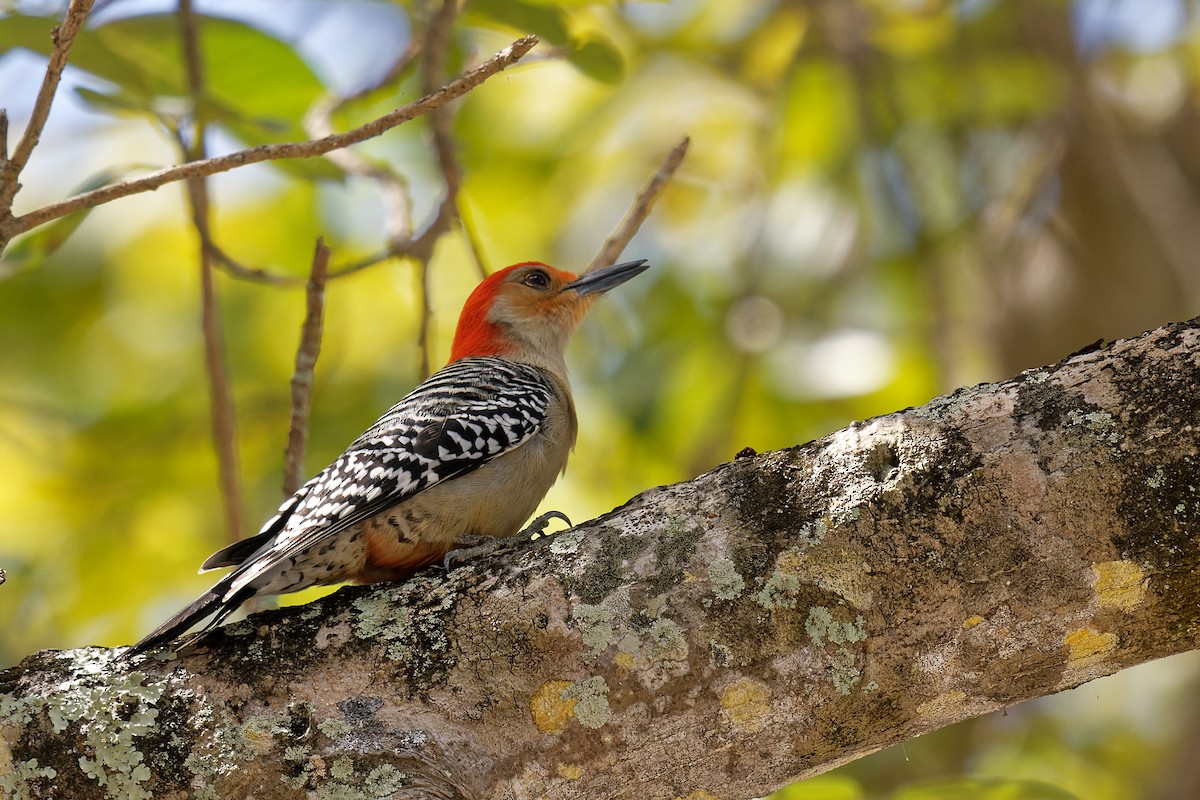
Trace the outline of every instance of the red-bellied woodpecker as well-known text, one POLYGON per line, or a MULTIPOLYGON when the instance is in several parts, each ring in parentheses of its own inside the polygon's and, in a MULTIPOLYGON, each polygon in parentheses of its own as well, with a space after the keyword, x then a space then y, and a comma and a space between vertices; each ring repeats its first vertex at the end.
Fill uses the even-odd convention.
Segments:
POLYGON ((364 583, 403 578, 444 557, 460 540, 477 536, 508 537, 517 533, 565 467, 577 433, 577 418, 567 378, 564 351, 572 332, 598 296, 648 268, 644 259, 598 269, 581 277, 538 263, 517 264, 490 275, 473 291, 460 314, 449 363, 396 404, 327 467, 287 500, 258 534, 220 550, 203 563, 201 570, 232 566, 237 568, 132 648, 128 655, 165 643, 207 618, 211 628, 253 596, 291 592, 315 585, 351 581, 364 583))

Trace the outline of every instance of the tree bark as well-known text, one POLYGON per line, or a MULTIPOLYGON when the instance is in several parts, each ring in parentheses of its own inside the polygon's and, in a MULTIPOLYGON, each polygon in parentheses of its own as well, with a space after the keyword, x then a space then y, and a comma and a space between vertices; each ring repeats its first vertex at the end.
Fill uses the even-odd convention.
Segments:
POLYGON ((815 442, 764 455, 745 455, 689 482, 650 490, 610 514, 567 532, 445 572, 430 571, 402 584, 347 588, 309 605, 260 614, 211 634, 175 656, 114 663, 115 651, 97 648, 35 654, 0 676, 0 791, 17 797, 126 798, 740 798, 755 796, 921 733, 1197 646, 1200 605, 1197 528, 1200 511, 1200 318, 1086 352, 1002 383, 963 389, 923 406, 858 423, 815 442))

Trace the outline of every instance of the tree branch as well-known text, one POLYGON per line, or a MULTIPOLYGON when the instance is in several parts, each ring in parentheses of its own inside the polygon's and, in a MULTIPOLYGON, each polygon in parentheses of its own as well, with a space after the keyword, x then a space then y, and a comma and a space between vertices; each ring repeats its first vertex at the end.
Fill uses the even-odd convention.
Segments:
POLYGON ((145 176, 96 189, 15 218, 0 219, 0 246, 4 246, 14 236, 62 216, 130 195, 154 190, 168 183, 217 174, 238 167, 266 161, 317 156, 366 140, 439 107, 467 93, 491 77, 520 60, 538 41, 533 35, 519 39, 487 61, 424 97, 354 129, 314 140, 264 145, 209 159, 168 167, 145 176))
POLYGON ((115 652, 97 648, 36 654, 0 675, 0 785, 42 797, 254 796, 263 800, 340 792, 400 798, 601 798, 750 797, 936 728, 1073 686, 1137 663, 1194 648, 1200 641, 1200 503, 1195 479, 1200 445, 1200 318, 1094 350, 1001 383, 966 389, 919 407, 869 420, 790 450, 740 458, 686 483, 651 490, 592 523, 446 573, 433 569, 401 584, 348 588, 306 606, 269 612, 209 634, 176 656, 114 664, 115 652))
POLYGON ((7 222, 12 219, 10 215, 13 201, 20 188, 19 177, 40 140, 72 45, 77 34, 91 10, 94 0, 71 0, 62 24, 50 31, 53 45, 42 83, 23 134, 11 156, 0 160, 0 221, 7 222))
POLYGON ((669 154, 655 174, 635 199, 631 207, 614 232, 607 240, 584 272, 588 272, 614 263, 637 232, 644 221, 648 216, 659 196, 682 163, 690 144, 690 138, 684 137, 669 154))
POLYGON ((295 361, 295 368, 291 383, 292 409, 287 448, 285 453, 283 493, 285 498, 295 493, 304 482, 303 462, 306 446, 315 368, 321 346, 326 285, 330 252, 323 239, 318 238, 306 291, 307 308, 295 361))
MULTIPOLYGON (((209 195, 206 178, 199 176, 189 178, 186 183, 193 228, 197 232, 201 291, 202 325, 206 370, 210 391, 210 410, 214 448, 217 457, 218 475, 228 540, 233 543, 244 538, 243 506, 236 429, 236 415, 225 357, 217 288, 215 283, 209 195)), ((182 47, 187 83, 192 104, 191 132, 185 137, 181 128, 177 137, 182 160, 192 163, 202 161, 206 155, 205 85, 203 60, 199 42, 199 22, 190 0, 178 0, 179 33, 182 47)))

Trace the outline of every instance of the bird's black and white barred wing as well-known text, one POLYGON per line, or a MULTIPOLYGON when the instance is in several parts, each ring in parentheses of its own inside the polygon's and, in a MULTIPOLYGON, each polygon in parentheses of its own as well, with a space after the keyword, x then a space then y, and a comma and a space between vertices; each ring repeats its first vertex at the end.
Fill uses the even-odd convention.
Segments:
MULTIPOLYGON (((459 359, 439 371, 387 412, 330 465, 298 491, 252 541, 260 539, 260 546, 245 555, 237 585, 249 585, 282 561, 438 483, 465 474, 524 444, 538 432, 557 393, 550 377, 538 368, 490 357, 459 359)), ((218 566, 215 555, 205 566, 218 566)))
POLYGON ((217 552, 202 567, 238 566, 214 586, 128 650, 125 657, 141 653, 178 636, 202 620, 209 620, 204 629, 214 626, 245 601, 269 585, 272 578, 306 551, 352 526, 436 484, 471 471, 523 445, 541 429, 557 393, 551 378, 540 369, 496 358, 480 357, 457 360, 438 372, 393 407, 347 449, 341 456, 292 496, 258 534, 217 552))

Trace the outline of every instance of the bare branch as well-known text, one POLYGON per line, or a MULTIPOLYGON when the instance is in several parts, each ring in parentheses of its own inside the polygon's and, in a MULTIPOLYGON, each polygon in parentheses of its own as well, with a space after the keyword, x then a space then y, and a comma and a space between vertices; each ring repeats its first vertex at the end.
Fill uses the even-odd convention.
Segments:
MULTIPOLYGON (((205 361, 211 396, 211 417, 228 538, 233 542, 243 538, 241 485, 236 443, 236 423, 231 389, 224 357, 224 349, 212 262, 205 247, 201 241, 202 328, 205 347, 205 361)), ((207 214, 207 192, 193 183, 188 183, 194 219, 199 219, 207 214)))
POLYGON ((394 248, 389 246, 389 248, 358 260, 330 269, 328 279, 333 280, 354 274, 389 259, 400 255, 394 248))
POLYGON ((586 269, 584 273, 614 263, 637 232, 664 188, 683 161, 690 144, 690 138, 685 137, 669 154, 650 181, 637 196, 633 204, 621 222, 586 269))
POLYGON ((9 123, 6 109, 0 108, 0 173, 2 175, 9 159, 7 142, 9 127, 9 123))
MULTIPOLYGON (((386 166, 374 163, 362 155, 352 150, 338 150, 325 154, 325 158, 346 173, 368 178, 378 183, 385 202, 385 223, 389 242, 407 242, 411 237, 411 204, 406 180, 386 166)), ((333 134, 332 115, 344 103, 339 98, 329 97, 316 102, 305 117, 305 130, 312 138, 325 137, 333 134)))
MULTIPOLYGON (((212 239, 208 237, 206 244, 216 266, 232 277, 251 282, 280 286, 299 286, 305 281, 301 278, 273 273, 261 268, 248 267, 232 257, 212 239)), ((207 237, 209 232, 204 232, 207 237)))
MULTIPOLYGON (((423 380, 431 373, 430 332, 432 325, 432 309, 429 291, 429 274, 433 248, 437 240, 452 227, 457 217, 457 201, 461 179, 461 172, 454 154, 454 143, 451 128, 453 115, 448 105, 432 110, 429 120, 433 146, 444 184, 444 195, 434 219, 413 244, 411 251, 419 259, 418 268, 420 287, 420 318, 418 334, 418 345, 420 353, 420 376, 423 380)), ((445 81, 446 54, 457 10, 457 0, 444 0, 429 21, 425 36, 423 85, 427 93, 445 81)))
POLYGON ((291 496, 303 484, 303 462, 306 449, 315 367, 320 351, 323 332, 323 317, 330 251, 322 238, 318 238, 306 290, 307 308, 295 361, 295 368, 291 383, 291 418, 285 457, 283 490, 285 496, 291 496))
POLYGON ((1074 686, 1131 665, 1197 647, 1200 606, 1194 476, 1199 439, 1200 319, 1099 348, 999 383, 964 389, 925 405, 861 422, 804 445, 734 460, 688 482, 649 490, 606 516, 551 538, 400 582, 358 587, 210 632, 170 658, 123 660, 104 648, 42 652, 0 675, 7 782, 23 796, 100 800, 115 796, 208 796, 290 800, 326 793, 415 798, 659 799, 760 797, 788 782, 946 725, 1074 686), (117 765, 95 769, 97 732, 128 745, 117 765))
MULTIPOLYGON (((445 185, 445 192, 439 213, 430 230, 424 231, 423 236, 438 236, 452 225, 457 215, 456 208, 461 179, 461 171, 454 152, 454 141, 451 129, 453 115, 450 108, 444 105, 432 111, 429 118, 434 148, 445 185)), ((427 46, 425 51, 424 88, 427 93, 445 81, 445 68, 446 52, 457 8, 457 0, 444 0, 431 20, 426 33, 427 46)))
POLYGON ((38 143, 49 115, 52 103, 75 38, 92 8, 93 0, 71 0, 62 23, 51 31, 53 45, 42 84, 34 104, 28 123, 11 157, 0 163, 0 214, 0 218, 7 217, 20 186, 19 177, 38 143))
POLYGON ((68 214, 135 194, 154 190, 169 183, 216 174, 250 164, 293 158, 307 158, 331 152, 379 135, 464 95, 496 74, 517 62, 537 44, 537 36, 525 36, 483 63, 430 94, 352 130, 312 140, 264 145, 201 161, 172 166, 139 178, 100 188, 0 223, 0 244, 25 231, 68 214))
MULTIPOLYGON (((206 180, 202 175, 187 180, 187 194, 192 214, 192 224, 198 235, 202 301, 202 323, 206 370, 210 386, 211 422, 227 535, 230 541, 237 541, 244 537, 240 471, 237 453, 236 416, 225 358, 218 299, 214 278, 214 255, 211 248, 210 203, 206 180)), ((204 158, 206 129, 203 113, 205 88, 202 57, 199 45, 199 22, 190 0, 179 0, 179 29, 193 114, 190 142, 185 141, 181 131, 176 132, 183 159, 193 162, 204 158)))

